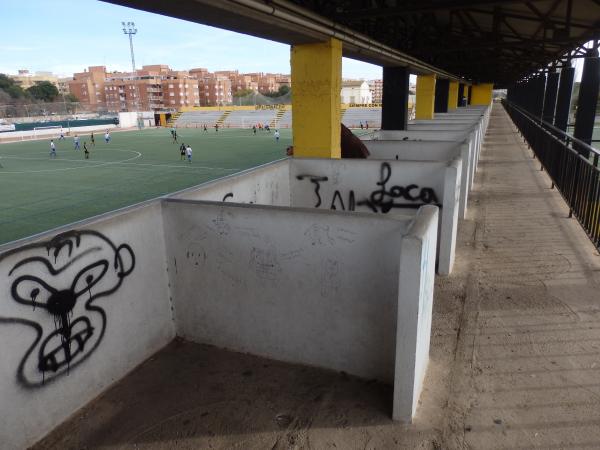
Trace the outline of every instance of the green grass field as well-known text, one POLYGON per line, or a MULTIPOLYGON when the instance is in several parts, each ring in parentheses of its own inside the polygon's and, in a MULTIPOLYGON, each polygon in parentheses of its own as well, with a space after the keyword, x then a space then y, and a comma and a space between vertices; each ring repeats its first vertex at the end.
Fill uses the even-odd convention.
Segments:
POLYGON ((49 140, 27 141, 0 145, 0 212, 0 243, 7 242, 102 213, 172 192, 284 157, 286 147, 291 144, 291 130, 281 130, 281 139, 276 143, 272 133, 260 132, 253 136, 251 130, 227 129, 216 132, 211 128, 208 133, 193 129, 179 129, 179 142, 189 143, 194 151, 192 164, 180 160, 179 144, 173 144, 168 129, 149 129, 141 131, 113 132, 111 144, 104 144, 103 133, 96 133, 96 147, 90 146, 89 134, 81 135, 81 146, 86 140, 91 153, 89 160, 85 160, 83 152, 73 150, 73 138, 57 142, 57 159, 49 159, 49 140))

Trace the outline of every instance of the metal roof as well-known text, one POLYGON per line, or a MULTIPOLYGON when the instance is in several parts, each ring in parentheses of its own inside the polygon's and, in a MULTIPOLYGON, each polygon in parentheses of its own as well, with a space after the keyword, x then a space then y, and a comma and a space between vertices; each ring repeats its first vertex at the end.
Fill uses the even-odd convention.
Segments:
POLYGON ((381 65, 406 65, 416 73, 433 73, 450 78, 462 77, 469 80, 506 85, 551 64, 570 51, 573 57, 582 57, 581 46, 592 39, 600 39, 600 0, 359 0, 181 0, 167 2, 163 0, 107 0, 110 2, 291 44, 314 42, 333 36, 342 40, 345 56, 381 65))

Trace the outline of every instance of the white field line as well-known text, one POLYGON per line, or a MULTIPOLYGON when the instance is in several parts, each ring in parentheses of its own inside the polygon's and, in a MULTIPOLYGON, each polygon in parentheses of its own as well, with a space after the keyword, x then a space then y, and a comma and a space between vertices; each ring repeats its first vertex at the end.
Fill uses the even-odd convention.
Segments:
MULTIPOLYGON (((92 160, 57 159, 57 161, 77 162, 87 164, 91 164, 91 166, 83 166, 63 168, 48 169, 25 171, 10 171, 0 170, 0 174, 20 174, 29 173, 52 172, 81 169, 89 169, 111 165, 115 166, 122 165, 156 167, 175 168, 188 170, 191 169, 232 171, 233 172, 243 170, 239 168, 229 168, 205 166, 200 166, 187 163, 187 160, 183 161, 180 165, 128 162, 141 157, 141 153, 136 151, 128 150, 122 150, 112 149, 118 151, 128 151, 138 153, 134 157, 119 161, 100 162, 92 160)), ((30 160, 35 161, 47 161, 51 160, 49 157, 45 158, 12 156, 0 156, 0 159, 30 160)))

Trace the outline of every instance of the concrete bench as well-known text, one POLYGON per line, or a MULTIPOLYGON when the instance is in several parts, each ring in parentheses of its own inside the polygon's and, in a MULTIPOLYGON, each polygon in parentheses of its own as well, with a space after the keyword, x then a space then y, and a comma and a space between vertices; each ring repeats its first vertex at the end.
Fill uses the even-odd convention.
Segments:
POLYGON ((131 208, 68 226, 31 238, 0 246, 0 338, 3 342, 0 370, 0 397, 4 412, 0 424, 0 447, 9 449, 26 448, 40 439, 83 406, 172 340, 176 336, 171 314, 160 201, 154 201, 146 206, 131 208))
POLYGON ((321 159, 311 159, 297 158, 290 160, 290 188, 291 206, 378 213, 409 214, 423 204, 433 204, 441 207, 439 231, 438 274, 447 275, 451 273, 454 259, 459 208, 461 159, 458 157, 451 161, 397 161, 321 159))
POLYGON ((250 205, 172 200, 154 200, 0 247, 0 337, 4 343, 0 371, 0 396, 3 405, 19 405, 6 411, 0 424, 0 438, 6 448, 25 448, 38 440, 177 336, 291 362, 309 364, 393 383, 393 418, 410 422, 416 408, 428 361, 434 279, 438 208, 424 205, 412 217, 250 205))
POLYGON ((411 215, 422 204, 431 204, 442 207, 439 228, 438 274, 449 275, 453 267, 460 199, 460 188, 462 163, 460 154, 450 161, 394 161, 290 158, 182 191, 170 197, 183 199, 221 201, 297 207, 411 215))
POLYGON ((167 257, 177 334, 190 340, 285 361, 327 368, 367 378, 374 378, 394 384, 393 418, 397 420, 410 421, 416 409, 428 360, 433 292, 437 220, 437 207, 423 206, 413 218, 297 208, 289 208, 172 199, 164 203, 164 215, 167 257))

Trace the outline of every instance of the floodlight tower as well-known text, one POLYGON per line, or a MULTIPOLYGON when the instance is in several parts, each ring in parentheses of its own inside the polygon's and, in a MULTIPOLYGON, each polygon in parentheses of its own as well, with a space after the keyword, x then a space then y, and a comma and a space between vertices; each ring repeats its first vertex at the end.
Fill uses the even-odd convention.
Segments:
POLYGON ((129 35, 130 48, 132 67, 133 73, 135 73, 135 62, 133 44, 133 37, 138 31, 135 26, 134 22, 122 22, 123 30, 124 34, 129 35))
MULTIPOLYGON (((128 35, 129 39, 132 67, 132 73, 135 78, 136 73, 134 52, 133 45, 133 37, 138 31, 136 27, 134 22, 122 22, 122 29, 124 34, 128 35)), ((136 95, 135 104, 136 109, 138 112, 138 122, 139 120, 139 89, 135 89, 137 91, 136 95)), ((137 84, 134 83, 136 87, 137 88, 137 84)))

